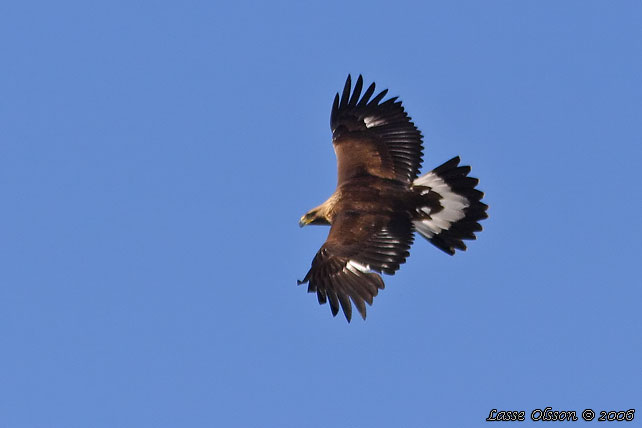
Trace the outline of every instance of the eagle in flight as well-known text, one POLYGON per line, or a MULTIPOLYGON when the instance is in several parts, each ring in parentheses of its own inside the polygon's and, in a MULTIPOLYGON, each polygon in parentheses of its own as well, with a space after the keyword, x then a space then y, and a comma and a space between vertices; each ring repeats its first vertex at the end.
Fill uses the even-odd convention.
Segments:
POLYGON ((359 76, 353 89, 349 74, 342 93, 336 94, 332 108, 330 120, 333 144, 337 160, 338 178, 336 190, 327 201, 306 213, 300 220, 300 225, 331 225, 328 237, 312 261, 311 268, 299 284, 308 283, 308 292, 316 293, 319 303, 324 304, 329 301, 332 314, 336 316, 341 307, 349 323, 352 316, 353 303, 364 320, 366 316, 366 302, 372 306, 373 299, 384 286, 380 273, 393 275, 406 260, 416 231, 438 248, 451 255, 457 250, 466 250, 463 240, 476 240, 475 232, 482 231, 479 221, 487 217, 487 205, 481 202, 483 193, 476 188, 479 179, 468 177, 471 167, 459 165, 460 157, 455 157, 418 178, 423 156, 422 135, 404 109, 401 102, 395 97, 382 101, 388 90, 382 91, 373 97, 376 88, 373 82, 362 94, 363 78, 359 76))

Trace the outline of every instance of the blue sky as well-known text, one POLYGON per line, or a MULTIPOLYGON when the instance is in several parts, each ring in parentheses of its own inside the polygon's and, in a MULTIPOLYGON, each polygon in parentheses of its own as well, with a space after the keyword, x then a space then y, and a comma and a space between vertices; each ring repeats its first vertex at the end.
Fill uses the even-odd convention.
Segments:
POLYGON ((353 2, 5 2, 0 8, 0 183, 3 205, 0 215, 0 427, 376 427, 483 426, 491 408, 530 411, 547 406, 560 410, 626 410, 642 404, 642 327, 641 302, 642 208, 639 167, 642 160, 642 7, 640 1, 491 1, 353 2), (418 237, 409 258, 369 308, 367 321, 335 318, 295 281, 303 277, 328 228, 298 228, 298 217, 330 195, 336 183, 336 164, 330 140, 329 116, 332 99, 350 72, 399 96, 425 137, 424 172, 459 154, 472 167, 490 207, 484 230, 466 252, 450 258, 418 237))

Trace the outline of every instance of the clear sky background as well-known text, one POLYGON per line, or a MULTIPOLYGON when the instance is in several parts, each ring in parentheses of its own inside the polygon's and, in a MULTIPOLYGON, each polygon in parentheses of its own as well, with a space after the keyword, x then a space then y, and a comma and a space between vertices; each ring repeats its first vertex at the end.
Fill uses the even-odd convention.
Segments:
POLYGON ((0 427, 337 427, 344 428, 483 426, 491 408, 530 411, 547 406, 560 410, 637 410, 642 421, 642 195, 639 170, 642 159, 642 1, 488 1, 249 2, 37 1, 3 2, 0 8, 0 266, 0 427), (484 230, 466 252, 451 258, 418 237, 407 263, 387 283, 363 321, 358 317, 349 325, 297 285, 327 234, 327 227, 298 228, 298 217, 330 196, 336 184, 336 164, 330 140, 329 115, 333 96, 352 72, 400 97, 425 137, 425 172, 458 154, 471 166, 490 207, 484 230))

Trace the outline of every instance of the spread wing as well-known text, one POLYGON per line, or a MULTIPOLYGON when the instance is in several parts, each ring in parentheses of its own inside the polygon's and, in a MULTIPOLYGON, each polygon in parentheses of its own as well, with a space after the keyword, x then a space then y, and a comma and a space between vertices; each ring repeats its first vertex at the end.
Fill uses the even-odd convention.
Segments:
POLYGON ((341 96, 336 94, 331 114, 331 127, 333 134, 333 142, 338 162, 338 186, 353 177, 366 174, 389 179, 395 179, 405 183, 411 183, 417 177, 422 161, 423 150, 421 134, 405 111, 401 102, 395 97, 381 102, 387 93, 387 89, 372 97, 375 91, 375 83, 371 84, 362 95, 363 79, 359 76, 351 93, 351 78, 349 74, 341 96))
POLYGON ((298 284, 309 283, 308 292, 316 292, 320 304, 324 304, 329 300, 333 316, 337 315, 340 305, 349 322, 352 315, 351 300, 357 308, 363 319, 367 318, 365 302, 371 305, 379 289, 384 289, 384 283, 379 273, 393 274, 408 257, 408 251, 413 241, 413 231, 411 220, 405 216, 386 214, 367 214, 352 212, 345 212, 335 216, 328 238, 313 260, 311 268, 303 280, 298 284))

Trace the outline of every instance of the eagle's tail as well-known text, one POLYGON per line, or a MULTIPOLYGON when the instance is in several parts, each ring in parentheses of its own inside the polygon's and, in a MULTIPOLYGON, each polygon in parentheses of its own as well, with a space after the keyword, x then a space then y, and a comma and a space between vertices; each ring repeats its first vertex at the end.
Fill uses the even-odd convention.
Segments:
POLYGON ((481 231, 483 227, 477 222, 487 217, 486 211, 488 206, 480 201, 484 194, 474 187, 478 184, 478 179, 467 176, 471 169, 469 166, 459 166, 460 158, 455 157, 428 173, 414 180, 412 188, 419 195, 419 201, 413 222, 415 229, 435 246, 453 256, 456 249, 465 250, 466 246, 462 241, 468 239, 472 240, 476 239, 475 232, 481 231))

